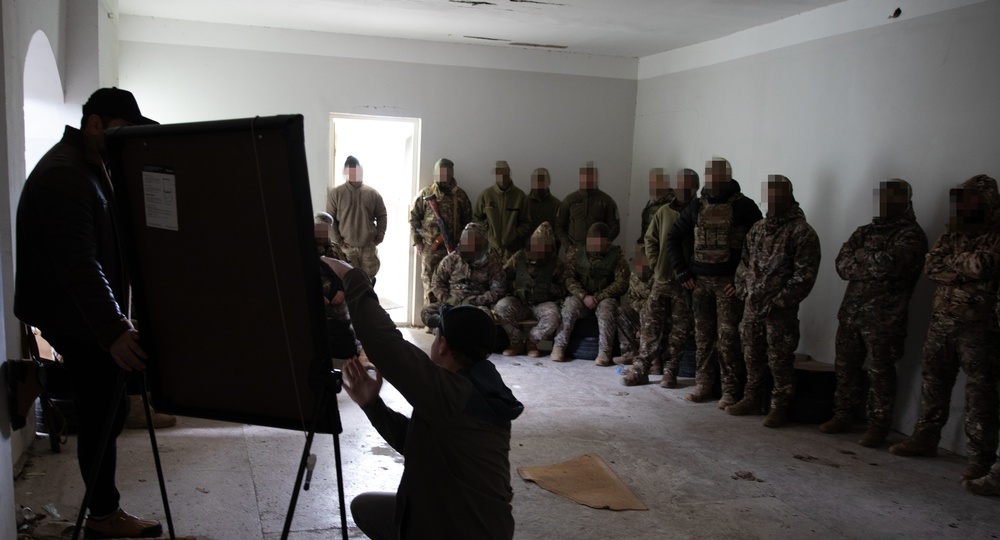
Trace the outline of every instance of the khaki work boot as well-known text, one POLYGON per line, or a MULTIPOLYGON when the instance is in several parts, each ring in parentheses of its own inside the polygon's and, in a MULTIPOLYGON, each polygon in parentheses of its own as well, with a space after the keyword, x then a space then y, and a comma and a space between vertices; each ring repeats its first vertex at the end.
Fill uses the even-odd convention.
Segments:
POLYGON ((881 446, 884 442, 888 434, 888 430, 883 428, 869 427, 866 431, 860 438, 858 442, 860 445, 871 448, 875 448, 881 446))
POLYGON ((763 426, 770 428, 776 428, 784 426, 787 420, 787 407, 777 407, 773 406, 763 422, 763 426))
POLYGON ((960 476, 960 480, 963 482, 979 479, 987 475, 990 471, 990 469, 979 463, 969 463, 960 476))
POLYGON ((742 400, 725 408, 726 412, 733 416, 752 415, 757 415, 762 414, 760 399, 755 399, 751 397, 744 397, 742 400))
POLYGON ((561 346, 555 345, 550 353, 550 360, 558 362, 562 362, 566 361, 564 354, 564 348, 561 346))
POLYGON ((633 365, 634 361, 635 354, 630 352, 620 356, 614 357, 612 360, 614 364, 619 365, 633 365))
POLYGON ((690 401, 695 403, 699 403, 711 398, 712 392, 710 386, 696 385, 693 391, 685 396, 685 400, 690 401))
MULTIPOLYGON (((143 405, 142 396, 138 395, 129 395, 130 407, 129 415, 126 420, 126 427, 130 429, 145 429, 147 426, 146 417, 143 405)), ((161 429, 170 427, 176 425, 176 417, 168 414, 158 413, 150 405, 150 413, 152 420, 154 429, 161 429)))
POLYGON ((718 402, 717 407, 721 410, 726 410, 728 406, 733 405, 737 403, 736 399, 729 393, 724 393, 722 397, 718 402))
POLYGON ((98 521, 88 516, 84 528, 84 536, 88 539, 146 538, 154 538, 162 535, 162 526, 158 521, 138 518, 118 509, 112 515, 98 521))
POLYGON ((995 473, 991 473, 977 479, 962 481, 963 488, 970 492, 977 495, 988 496, 1000 495, 1000 474, 995 473))
POLYGON ((649 370, 649 374, 654 375, 660 375, 664 373, 662 359, 658 358, 655 358, 652 363, 649 370))
POLYGON ((677 384, 677 376, 673 372, 669 370, 665 370, 663 374, 662 378, 659 384, 660 387, 671 389, 676 388, 677 384))
POLYGON ((647 373, 644 373, 634 366, 624 374, 621 380, 621 384, 628 386, 634 386, 648 384, 649 382, 649 377, 647 373))
POLYGON ((537 348, 537 343, 529 339, 526 344, 526 353, 528 357, 536 358, 542 356, 541 352, 537 348))
POLYGON ((853 423, 851 417, 837 415, 835 414, 831 419, 819 426, 819 430, 824 433, 833 434, 850 431, 853 423))
POLYGON ((911 436, 904 440, 889 447, 889 452, 895 455, 907 457, 935 457, 937 454, 937 444, 920 440, 911 436))
POLYGON ((609 366, 613 365, 610 355, 607 351, 600 351, 598 355, 595 360, 595 365, 603 367, 609 366))
POLYGON ((504 349, 501 354, 504 356, 520 356, 525 354, 526 350, 525 344, 523 343, 511 343, 508 348, 504 349))

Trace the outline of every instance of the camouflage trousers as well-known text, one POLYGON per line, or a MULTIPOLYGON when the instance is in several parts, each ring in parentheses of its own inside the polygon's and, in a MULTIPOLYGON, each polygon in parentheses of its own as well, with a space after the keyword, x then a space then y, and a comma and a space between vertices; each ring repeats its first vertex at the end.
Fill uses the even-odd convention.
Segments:
POLYGON ((933 315, 923 349, 923 378, 920 416, 914 429, 913 438, 923 441, 938 443, 942 429, 948 418, 952 391, 960 367, 967 376, 965 392, 965 428, 969 463, 979 463, 988 467, 995 461, 998 441, 1000 399, 997 388, 998 378, 998 361, 997 348, 1000 343, 1000 330, 985 320, 980 324, 963 323, 933 315))
POLYGON ((511 344, 523 344, 526 338, 535 343, 551 339, 559 327, 561 319, 559 307, 557 302, 545 302, 530 306, 513 296, 507 296, 499 301, 495 308, 498 321, 507 333, 511 344), (517 322, 533 317, 539 322, 529 331, 527 337, 517 322))
POLYGON ((767 315, 760 315, 747 304, 740 327, 747 378, 744 397, 762 397, 763 385, 769 369, 774 383, 771 399, 771 407, 786 410, 795 394, 794 353, 798 346, 800 334, 797 305, 790 308, 772 308, 767 315))
POLYGON ((353 246, 345 248, 341 246, 348 263, 354 268, 358 268, 365 272, 370 278, 374 278, 379 270, 380 266, 380 261, 378 257, 377 247, 374 244, 361 247, 357 246, 353 246))
POLYGON ((640 324, 638 353, 632 364, 647 373, 652 365, 662 360, 664 369, 676 375, 678 373, 681 356, 687 343, 694 331, 694 323, 693 314, 686 294, 679 284, 673 281, 654 281, 648 299, 639 315, 640 324), (662 349, 663 337, 666 332, 667 344, 665 355, 662 349))
POLYGON ((629 355, 634 356, 638 353, 639 345, 639 334, 641 326, 641 321, 640 312, 636 311, 629 302, 621 302, 616 311, 615 318, 618 341, 620 345, 622 356, 629 355))
MULTIPOLYGON (((594 311, 597 317, 599 329, 599 351, 610 354, 613 346, 616 331, 615 324, 615 312, 619 302, 613 298, 605 298, 596 307, 594 311)), ((562 322, 559 330, 554 339, 554 347, 566 347, 576 321, 593 311, 584 305, 582 300, 573 296, 568 296, 564 302, 561 312, 562 322)))
POLYGON ((440 301, 431 290, 431 281, 433 274, 441 260, 447 255, 447 251, 443 247, 436 250, 431 251, 429 245, 425 243, 422 257, 422 268, 421 279, 423 287, 424 300, 424 304, 440 301))
POLYGON ((739 326, 743 313, 744 306, 742 301, 734 295, 729 297, 724 291, 726 287, 734 282, 732 276, 697 276, 693 293, 693 308, 696 349, 696 385, 709 387, 713 386, 716 373, 721 372, 721 377, 723 393, 738 397, 745 367, 741 358, 741 344, 739 332, 739 326), (713 362, 713 351, 717 353, 718 363, 713 362))
POLYGON ((834 400, 835 416, 851 419, 853 408, 862 399, 859 379, 866 362, 870 386, 866 401, 866 413, 869 428, 887 432, 890 428, 893 415, 896 392, 897 376, 895 364, 903 355, 905 336, 905 327, 899 329, 858 324, 852 321, 840 320, 835 339, 835 365, 837 384, 834 400))

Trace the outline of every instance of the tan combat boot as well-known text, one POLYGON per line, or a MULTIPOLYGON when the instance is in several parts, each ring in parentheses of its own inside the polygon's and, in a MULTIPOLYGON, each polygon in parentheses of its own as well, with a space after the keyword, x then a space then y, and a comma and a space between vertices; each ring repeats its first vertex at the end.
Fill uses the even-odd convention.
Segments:
POLYGON ((665 370, 662 378, 659 384, 660 387, 672 389, 677 387, 677 376, 673 372, 669 370, 665 370))
POLYGON ((960 476, 960 480, 964 482, 978 479, 987 475, 990 471, 990 469, 979 463, 969 463, 960 476))
POLYGON ((561 362, 566 361, 564 353, 564 347, 556 345, 553 348, 550 354, 550 359, 557 362, 561 362))
POLYGON ((598 355, 595 360, 595 365, 603 367, 614 365, 613 364, 610 353, 606 351, 600 351, 598 355))
POLYGON ((719 401, 717 407, 721 410, 725 410, 731 405, 738 403, 731 393, 724 393, 722 397, 719 401))
POLYGON ((772 404, 772 408, 766 417, 763 423, 764 426, 770 428, 776 428, 784 426, 787 420, 787 407, 777 407, 772 404))
POLYGON ((654 375, 663 375, 664 371, 662 358, 657 357, 653 359, 653 360, 649 370, 649 374, 654 375))
MULTIPOLYGON (((126 420, 126 427, 130 429, 145 429, 147 425, 145 413, 143 405, 142 396, 138 395, 129 395, 130 407, 129 415, 126 420)), ((150 413, 152 420, 154 429, 161 429, 170 427, 176 424, 176 417, 168 414, 158 413, 150 405, 150 413)))
POLYGON ((984 496, 1000 495, 1000 470, 993 470, 988 474, 977 479, 962 481, 963 488, 971 493, 984 496))
POLYGON ((761 405, 761 400, 750 397, 744 397, 742 400, 725 408, 725 411, 731 415, 739 416, 752 414, 757 415, 762 414, 761 405))
POLYGON ((935 457, 937 454, 937 446, 936 442, 931 442, 910 436, 903 441, 889 447, 889 452, 895 455, 907 457, 935 457))
POLYGON ((537 349, 537 343, 529 338, 526 343, 526 353, 528 357, 536 358, 542 356, 541 352, 537 349))
POLYGON ((634 386, 648 384, 649 382, 649 375, 639 368, 638 370, 638 366, 633 365, 623 376, 620 383, 626 386, 634 386))
POLYGON ((858 443, 863 446, 871 448, 875 448, 881 446, 885 440, 888 434, 888 430, 883 428, 873 427, 869 427, 859 440, 858 443))
POLYGON ((831 419, 819 426, 819 430, 824 433, 833 434, 850 431, 852 427, 853 422, 850 417, 835 414, 831 419))
POLYGON ((614 364, 619 365, 631 365, 634 363, 635 353, 629 352, 620 356, 614 357, 612 360, 614 364))
POLYGON ((690 401, 695 403, 699 403, 711 398, 712 392, 710 387, 706 385, 696 385, 693 391, 685 396, 685 400, 690 401))
POLYGON ((511 343, 508 348, 504 349, 502 352, 502 356, 517 356, 524 355, 526 351, 525 343, 521 342, 519 343, 511 343))

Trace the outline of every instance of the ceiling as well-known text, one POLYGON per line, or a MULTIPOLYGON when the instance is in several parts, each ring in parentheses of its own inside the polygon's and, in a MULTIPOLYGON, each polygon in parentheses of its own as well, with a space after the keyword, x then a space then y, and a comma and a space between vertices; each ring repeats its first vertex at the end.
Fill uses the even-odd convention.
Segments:
POLYGON ((470 43, 511 47, 538 47, 575 53, 638 58, 729 35, 750 28, 842 1, 838 0, 168 0, 118 0, 120 14, 182 20, 457 43, 470 43))

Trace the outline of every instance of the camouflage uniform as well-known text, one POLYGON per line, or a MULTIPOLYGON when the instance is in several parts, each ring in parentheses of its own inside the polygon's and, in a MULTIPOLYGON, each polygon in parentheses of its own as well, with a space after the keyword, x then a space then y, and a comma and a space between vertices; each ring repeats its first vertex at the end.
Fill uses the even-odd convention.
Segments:
POLYGON ((820 264, 820 246, 818 237, 797 203, 793 203, 790 209, 778 216, 771 216, 755 224, 747 234, 741 262, 737 269, 735 283, 737 295, 746 301, 741 326, 741 332, 747 376, 744 399, 760 399, 768 366, 774 381, 771 403, 773 409, 786 410, 794 396, 795 386, 794 353, 798 345, 799 333, 798 307, 814 286, 820 264))
POLYGON ((730 186, 725 194, 715 198, 705 194, 688 204, 668 234, 667 244, 670 259, 680 284, 693 278, 695 282, 692 298, 697 360, 696 391, 692 398, 705 399, 705 394, 713 385, 716 374, 721 370, 724 399, 738 397, 743 370, 740 339, 738 327, 744 310, 743 302, 735 295, 728 296, 724 290, 733 283, 735 271, 740 260, 745 236, 750 227, 763 216, 755 203, 741 194, 739 184, 734 180, 730 180, 730 186), (689 259, 684 250, 684 243, 692 234, 694 239, 693 254, 689 259), (713 351, 718 353, 718 365, 713 359, 713 351))
POLYGON ((923 350, 923 376, 921 413, 910 439, 936 447, 943 427, 948 419, 951 393, 959 368, 967 374, 965 428, 969 463, 988 468, 996 459, 1000 422, 998 418, 998 360, 997 351, 1000 341, 996 307, 1000 269, 1000 222, 997 218, 1000 202, 995 179, 980 175, 964 182, 962 187, 978 189, 987 199, 989 221, 979 232, 952 231, 950 227, 940 238, 927 256, 924 271, 937 285, 933 300, 932 317, 923 350))
POLYGON ((653 280, 651 275, 644 277, 632 271, 629 280, 628 292, 623 298, 616 312, 616 323, 619 342, 623 356, 632 356, 638 353, 639 348, 640 316, 649 297, 653 280))
POLYGON ((346 182, 330 191, 327 201, 327 211, 334 219, 332 225, 332 240, 342 246, 347 262, 354 267, 359 268, 371 277, 376 275, 380 267, 376 246, 383 241, 387 225, 387 212, 381 195, 373 188, 362 183, 346 182))
POLYGON ((430 205, 423 198, 432 195, 437 197, 441 217, 448 226, 447 232, 453 245, 457 246, 460 235, 466 224, 472 221, 472 205, 467 195, 452 178, 445 193, 436 181, 422 190, 415 200, 409 216, 413 245, 423 244, 422 267, 422 279, 425 304, 442 300, 435 297, 431 285, 431 279, 437 266, 447 253, 437 221, 430 205))
POLYGON ((523 246, 532 231, 524 192, 512 184, 506 189, 502 189, 496 183, 482 192, 478 198, 472 214, 474 220, 487 223, 488 229, 489 249, 495 253, 501 261, 506 261, 523 246))
MULTIPOLYGON (((326 263, 320 261, 321 278, 322 282, 321 286, 327 323, 328 336, 330 339, 331 349, 336 354, 336 349, 344 349, 337 340, 346 339, 354 342, 356 352, 360 351, 360 344, 354 336, 346 300, 338 304, 333 304, 331 301, 337 292, 344 290, 343 283, 326 263)), ((331 241, 316 244, 320 256, 345 260, 344 254, 338 245, 331 241)), ((349 341, 345 345, 349 346, 349 341)))
POLYGON ((492 317, 492 307, 504 294, 506 290, 504 275, 499 262, 495 255, 484 249, 472 262, 467 262, 459 250, 449 254, 439 264, 432 277, 431 288, 436 297, 442 301, 426 304, 421 311, 421 319, 426 326, 429 317, 439 311, 442 303, 452 306, 467 305, 479 306, 492 317))
POLYGON ((614 240, 620 232, 620 220, 617 205, 611 197, 599 189, 589 190, 577 190, 566 197, 560 205, 554 226, 557 237, 561 245, 568 247, 584 243, 588 229, 594 223, 605 223, 610 229, 610 235, 609 240, 614 240))
MULTIPOLYGON (((535 344, 552 338, 561 322, 558 301, 566 296, 565 285, 565 264, 556 253, 551 253, 548 258, 540 260, 529 257, 527 250, 521 250, 508 260, 503 268, 508 285, 507 290, 510 295, 500 300, 495 309, 498 320, 507 333, 512 346, 516 347, 525 343, 525 333, 519 326, 518 322, 533 316, 538 322, 531 330, 527 336, 531 343, 535 344)), ((534 236, 544 236, 551 240, 554 246, 555 241, 552 226, 544 223, 536 229, 534 236)))
POLYGON ((896 363, 902 356, 907 327, 908 305, 919 276, 928 247, 927 236, 918 224, 911 205, 901 216, 889 218, 875 217, 871 223, 858 228, 841 248, 836 260, 837 272, 848 284, 838 315, 839 324, 836 336, 836 367, 837 385, 834 415, 851 421, 853 408, 860 398, 859 377, 867 360, 870 388, 867 398, 867 414, 869 429, 886 434, 891 426, 896 392, 896 363))
POLYGON ((619 297, 626 293, 629 281, 630 270, 628 262, 620 247, 612 245, 603 253, 588 253, 582 246, 568 248, 565 263, 573 269, 567 272, 566 287, 570 295, 565 299, 561 313, 562 321, 559 332, 555 335, 554 346, 563 348, 567 345, 573 328, 577 320, 591 311, 582 301, 585 296, 592 295, 598 303, 595 310, 599 326, 599 351, 609 354, 613 346, 615 335, 615 314, 619 297))

